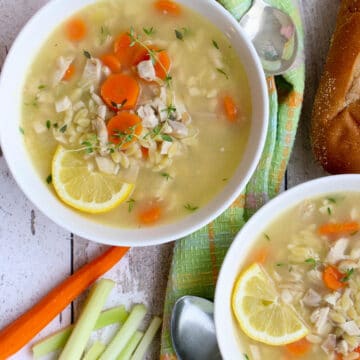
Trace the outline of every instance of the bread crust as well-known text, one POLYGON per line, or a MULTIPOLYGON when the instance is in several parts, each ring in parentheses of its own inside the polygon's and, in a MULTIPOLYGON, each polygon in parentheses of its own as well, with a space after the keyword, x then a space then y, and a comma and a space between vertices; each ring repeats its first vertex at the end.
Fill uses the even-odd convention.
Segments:
POLYGON ((312 147, 316 158, 329 173, 360 173, 360 0, 343 0, 341 3, 335 31, 314 104, 311 133, 312 147))

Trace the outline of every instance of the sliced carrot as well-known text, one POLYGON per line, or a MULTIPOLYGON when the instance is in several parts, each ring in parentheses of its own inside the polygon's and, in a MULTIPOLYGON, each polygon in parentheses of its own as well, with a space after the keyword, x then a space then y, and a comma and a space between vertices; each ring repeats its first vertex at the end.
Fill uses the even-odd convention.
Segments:
POLYGON ((139 94, 139 86, 137 81, 132 77, 128 75, 122 74, 111 74, 104 82, 101 87, 101 95, 106 104, 113 110, 117 112, 120 108, 126 110, 134 108, 136 104, 139 94))
POLYGON ((106 54, 102 56, 101 55, 100 59, 104 65, 108 67, 113 73, 117 73, 121 71, 121 63, 119 59, 115 55, 111 54, 106 54))
MULTIPOLYGON (((155 46, 149 46, 149 50, 154 50, 156 53, 156 60, 157 60, 154 65, 156 76, 161 79, 165 79, 170 69, 171 65, 171 60, 169 55, 167 51, 163 50, 159 51, 159 48, 155 46)), ((136 65, 142 61, 145 61, 150 59, 150 57, 149 53, 146 49, 142 49, 136 53, 134 60, 134 65, 136 65)))
POLYGON ((260 264, 264 264, 266 261, 269 255, 269 248, 265 247, 262 247, 255 252, 252 257, 252 262, 255 262, 260 264))
POLYGON ((148 158, 149 154, 149 149, 145 147, 141 146, 141 151, 144 158, 148 158))
POLYGON ((237 120, 238 116, 238 109, 233 98, 231 96, 227 95, 223 98, 223 107, 227 118, 230 122, 234 122, 237 120))
POLYGON ((182 9, 179 4, 176 3, 170 0, 156 0, 154 4, 155 9, 159 11, 164 14, 170 14, 168 15, 178 16, 181 14, 182 10, 182 9))
POLYGON ((132 43, 131 38, 128 33, 123 33, 118 36, 114 43, 114 53, 119 60, 122 66, 125 67, 130 67, 133 65, 134 59, 135 54, 141 49, 140 45, 136 44, 135 43, 132 47, 131 41, 132 43))
POLYGON ((311 347, 311 343, 304 338, 303 338, 295 342, 285 345, 286 348, 289 353, 296 356, 301 356, 308 352, 309 351, 311 347))
POLYGON ((337 353, 336 356, 336 360, 343 360, 343 355, 339 353, 337 353))
POLYGON ((360 230, 360 224, 356 222, 347 222, 343 223, 330 223, 324 224, 319 227, 318 231, 320 235, 335 235, 349 233, 355 232, 360 230))
POLYGON ((76 69, 74 64, 72 63, 71 63, 65 73, 62 79, 62 80, 67 81, 71 80, 71 79, 75 73, 75 71, 76 69))
POLYGON ((140 223, 147 225, 150 225, 155 223, 160 219, 162 212, 162 210, 160 206, 156 205, 153 206, 143 211, 139 214, 139 219, 140 223))
POLYGON ((87 33, 87 27, 85 21, 80 18, 73 18, 66 22, 66 35, 69 40, 74 41, 80 41, 84 39, 87 33))
POLYGON ((48 323, 64 309, 79 295, 102 275, 110 269, 125 255, 129 248, 125 247, 111 247, 96 259, 85 265, 53 289, 29 310, 9 325, 0 331, 0 359, 6 359, 18 351, 43 329, 48 323))
POLYGON ((338 290, 342 288, 346 285, 345 283, 340 280, 344 278, 344 274, 341 273, 336 267, 329 265, 330 266, 326 266, 323 272, 322 276, 324 284, 330 289, 333 290, 338 290))
POLYGON ((115 144, 120 144, 122 149, 126 149, 132 143, 136 140, 136 136, 140 135, 142 131, 141 118, 134 114, 124 111, 120 112, 108 122, 107 126, 109 137, 109 141, 115 144))

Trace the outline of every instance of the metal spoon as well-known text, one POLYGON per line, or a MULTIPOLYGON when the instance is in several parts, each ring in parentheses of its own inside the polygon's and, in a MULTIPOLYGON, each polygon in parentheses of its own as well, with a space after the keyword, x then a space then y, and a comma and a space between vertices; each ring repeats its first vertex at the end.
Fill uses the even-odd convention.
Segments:
POLYGON ((278 75, 287 71, 295 62, 298 50, 298 39, 295 26, 290 16, 282 11, 267 4, 262 0, 253 0, 251 9, 243 16, 239 22, 252 41, 261 60, 264 70, 267 75, 278 75))
POLYGON ((171 333, 172 341, 178 360, 214 360, 221 359, 220 351, 217 344, 214 321, 213 317, 214 307, 213 303, 203 298, 192 296, 185 296, 177 300, 172 312, 171 323, 171 333))

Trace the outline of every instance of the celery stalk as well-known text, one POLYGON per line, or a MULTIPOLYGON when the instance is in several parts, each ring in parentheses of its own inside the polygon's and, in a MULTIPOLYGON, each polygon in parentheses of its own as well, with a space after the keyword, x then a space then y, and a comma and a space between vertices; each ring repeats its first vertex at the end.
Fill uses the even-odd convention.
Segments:
POLYGON ((130 360, 131 356, 135 350, 144 334, 143 332, 137 331, 133 334, 133 335, 130 340, 127 344, 123 350, 117 358, 117 360, 130 360))
POLYGON ((106 347, 104 344, 98 341, 96 341, 90 348, 86 353, 82 359, 83 360, 97 360, 101 354, 102 354, 106 347))
MULTIPOLYGON (((34 360, 43 356, 60 349, 64 347, 72 332, 74 325, 71 325, 67 327, 44 339, 35 344, 32 348, 34 360)), ((128 314, 124 306, 118 306, 102 312, 99 317, 93 330, 97 330, 110 325, 118 323, 122 324, 127 320, 128 314)))
POLYGON ((162 321, 159 317, 154 317, 144 335, 142 339, 135 352, 131 358, 131 360, 142 360, 144 357, 149 346, 153 340, 161 325, 162 321))
POLYGON ((102 279, 95 284, 95 285, 92 289, 81 314, 78 320, 75 324, 73 331, 62 352, 60 355, 59 360, 80 360, 97 320, 110 292, 114 286, 114 281, 106 279, 102 279))
POLYGON ((127 320, 114 337, 107 347, 104 353, 101 355, 100 360, 116 360, 117 357, 124 348, 131 338, 141 323, 146 314, 147 308, 142 304, 138 304, 133 307, 127 320))

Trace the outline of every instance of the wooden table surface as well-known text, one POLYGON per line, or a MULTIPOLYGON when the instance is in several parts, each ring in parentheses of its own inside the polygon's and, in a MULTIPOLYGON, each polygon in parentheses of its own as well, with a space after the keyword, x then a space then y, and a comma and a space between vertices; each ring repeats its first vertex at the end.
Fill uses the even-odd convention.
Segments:
MULTIPOLYGON (((34 207, 25 197, 10 174, 0 148, 0 328, 13 320, 38 300, 52 287, 85 263, 104 250, 104 247, 73 235, 56 225, 34 207)), ((306 33, 306 87, 303 112, 296 142, 285 180, 285 189, 305 181, 325 175, 318 165, 314 163, 310 149, 309 136, 310 115, 314 96, 327 51, 330 37, 334 27, 339 0, 301 0, 300 4, 306 33)), ((145 303, 149 308, 149 313, 161 315, 173 244, 152 247, 132 249, 129 253, 107 276, 117 281, 117 285, 111 296, 110 305, 122 303, 128 305, 139 302, 145 303)), ((24 24, 48 0, 0 0, 0 67, 14 39, 24 24)), ((50 325, 39 334, 38 339, 70 323, 75 316, 78 308, 78 300, 52 321, 50 325)), ((32 359, 29 345, 10 359, 16 360, 32 359)), ((157 339, 147 357, 149 359, 158 359, 159 347, 159 339, 157 339)))

